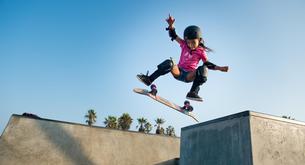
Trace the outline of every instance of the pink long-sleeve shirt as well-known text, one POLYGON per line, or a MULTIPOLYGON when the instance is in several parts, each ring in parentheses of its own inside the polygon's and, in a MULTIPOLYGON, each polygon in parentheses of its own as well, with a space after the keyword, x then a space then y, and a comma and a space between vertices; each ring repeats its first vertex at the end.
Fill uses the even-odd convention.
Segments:
POLYGON ((182 40, 180 43, 181 50, 181 54, 180 59, 178 65, 179 68, 181 68, 186 71, 192 71, 196 70, 198 64, 201 59, 204 62, 208 61, 207 60, 207 56, 204 48, 200 46, 194 50, 192 52, 191 50, 187 45, 186 41, 182 40))

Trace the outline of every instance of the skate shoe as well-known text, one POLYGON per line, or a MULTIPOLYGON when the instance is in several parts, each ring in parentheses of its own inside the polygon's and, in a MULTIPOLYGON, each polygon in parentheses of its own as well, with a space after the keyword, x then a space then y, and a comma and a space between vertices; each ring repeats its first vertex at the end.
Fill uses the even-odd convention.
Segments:
POLYGON ((146 75, 142 74, 139 74, 135 77, 137 77, 139 81, 143 82, 144 84, 148 86, 151 85, 152 82, 151 82, 149 78, 148 73, 146 75))
POLYGON ((195 92, 188 92, 186 98, 190 100, 198 101, 202 102, 204 100, 195 92))

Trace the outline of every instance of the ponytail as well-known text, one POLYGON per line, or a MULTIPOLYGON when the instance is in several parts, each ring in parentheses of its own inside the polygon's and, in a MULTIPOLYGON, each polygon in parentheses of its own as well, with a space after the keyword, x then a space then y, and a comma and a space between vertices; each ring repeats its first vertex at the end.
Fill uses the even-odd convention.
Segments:
POLYGON ((200 46, 204 48, 207 52, 212 52, 214 51, 210 48, 206 46, 205 47, 204 40, 202 38, 201 41, 199 45, 200 46))

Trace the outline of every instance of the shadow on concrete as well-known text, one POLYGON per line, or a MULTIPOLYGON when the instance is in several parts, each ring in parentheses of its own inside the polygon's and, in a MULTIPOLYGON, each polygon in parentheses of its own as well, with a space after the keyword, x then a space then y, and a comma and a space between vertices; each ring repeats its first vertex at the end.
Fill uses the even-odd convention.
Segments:
POLYGON ((37 125, 41 130, 41 132, 45 133, 46 137, 48 137, 49 140, 60 152, 62 154, 73 162, 73 164, 78 165, 85 165, 83 164, 90 165, 95 165, 95 164, 84 152, 81 145, 78 141, 77 139, 76 139, 67 132, 61 125, 56 123, 50 124, 44 121, 38 120, 37 121, 37 125))
POLYGON ((179 165, 179 158, 175 158, 170 160, 165 161, 155 164, 156 165, 179 165))

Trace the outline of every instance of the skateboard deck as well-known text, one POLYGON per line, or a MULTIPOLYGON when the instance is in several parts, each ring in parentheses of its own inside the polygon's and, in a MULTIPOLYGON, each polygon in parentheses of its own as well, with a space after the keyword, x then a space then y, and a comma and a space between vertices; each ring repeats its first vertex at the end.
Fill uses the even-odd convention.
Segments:
POLYGON ((168 100, 157 95, 155 96, 150 93, 149 92, 148 90, 139 88, 136 88, 132 90, 135 91, 133 92, 140 94, 145 95, 171 108, 179 112, 191 117, 192 118, 197 122, 199 122, 198 120, 192 112, 187 111, 183 109, 182 108, 182 107, 175 104, 168 100))

